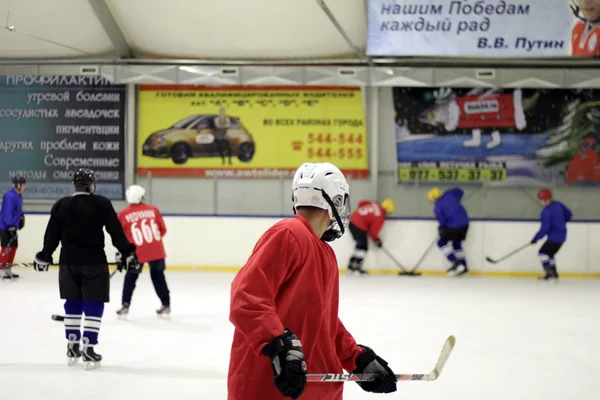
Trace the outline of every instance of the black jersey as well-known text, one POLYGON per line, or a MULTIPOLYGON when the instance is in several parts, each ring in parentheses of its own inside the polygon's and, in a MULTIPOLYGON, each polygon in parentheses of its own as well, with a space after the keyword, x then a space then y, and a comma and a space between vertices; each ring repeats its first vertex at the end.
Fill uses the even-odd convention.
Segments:
POLYGON ((113 244, 123 255, 127 255, 135 251, 135 246, 128 241, 111 202, 105 197, 99 195, 77 192, 73 196, 65 197, 57 201, 52 208, 50 218, 45 233, 42 254, 48 261, 61 242, 61 248, 59 264, 70 265, 91 265, 108 263, 104 249, 105 241, 103 227, 110 234, 113 244))

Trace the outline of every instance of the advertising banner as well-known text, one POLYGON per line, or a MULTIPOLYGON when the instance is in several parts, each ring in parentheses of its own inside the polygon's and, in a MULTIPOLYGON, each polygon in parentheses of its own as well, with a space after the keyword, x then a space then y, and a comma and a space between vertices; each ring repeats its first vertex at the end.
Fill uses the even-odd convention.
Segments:
POLYGON ((525 185, 545 183, 591 185, 600 185, 600 91, 590 90, 537 89, 393 88, 395 110, 396 148, 398 165, 397 176, 399 182, 456 182, 481 183, 486 180, 491 183, 507 185, 525 185))
POLYGON ((368 33, 367 54, 371 56, 443 56, 466 57, 540 57, 591 56, 600 54, 600 27, 597 23, 600 19, 600 3, 595 0, 368 0, 368 33))
POLYGON ((96 192, 114 200, 124 199, 125 160, 124 139, 126 94, 124 85, 112 85, 102 77, 68 76, 0 76, 0 195, 11 189, 13 176, 24 176, 27 180, 27 192, 22 196, 26 199, 42 199, 53 200, 73 193, 72 176, 78 168, 92 168, 96 173, 98 183, 96 192))
POLYGON ((150 171, 154 176, 220 178, 269 178, 292 177, 296 169, 304 162, 332 162, 348 176, 359 179, 368 177, 366 130, 361 90, 357 87, 206 87, 195 86, 141 85, 139 97, 138 175, 147 175, 150 171))

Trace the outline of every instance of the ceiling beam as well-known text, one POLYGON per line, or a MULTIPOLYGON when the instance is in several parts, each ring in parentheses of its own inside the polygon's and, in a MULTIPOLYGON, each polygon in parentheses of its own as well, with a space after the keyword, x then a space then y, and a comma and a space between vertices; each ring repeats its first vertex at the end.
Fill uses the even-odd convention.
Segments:
POLYGON ((112 43, 117 53, 120 58, 136 58, 124 35, 109 8, 105 0, 88 0, 89 3, 102 26, 112 43))

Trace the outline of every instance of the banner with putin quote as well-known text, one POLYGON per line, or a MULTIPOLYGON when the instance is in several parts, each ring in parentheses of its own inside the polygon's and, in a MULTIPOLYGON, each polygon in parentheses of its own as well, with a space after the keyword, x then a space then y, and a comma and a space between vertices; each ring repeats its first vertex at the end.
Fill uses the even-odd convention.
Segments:
POLYGON ((214 87, 170 85, 141 85, 139 94, 138 175, 144 176, 151 172, 153 176, 170 177, 233 178, 290 178, 303 162, 332 162, 348 176, 359 179, 368 178, 368 166, 365 121, 361 90, 357 87, 214 87))
POLYGON ((600 54, 600 1, 596 0, 368 0, 368 33, 367 54, 373 56, 526 57, 596 56, 600 54))

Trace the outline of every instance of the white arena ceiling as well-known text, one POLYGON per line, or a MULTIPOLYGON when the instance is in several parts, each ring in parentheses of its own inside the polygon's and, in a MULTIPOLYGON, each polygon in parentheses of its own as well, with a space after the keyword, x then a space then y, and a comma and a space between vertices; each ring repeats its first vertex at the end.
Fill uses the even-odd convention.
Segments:
MULTIPOLYGON (((358 58, 356 53, 335 26, 317 0, 0 0, 0 59, 96 59, 141 58, 250 60, 323 59, 358 58)), ((364 54, 366 42, 366 0, 324 0, 326 6, 336 18, 352 43, 364 54)))

